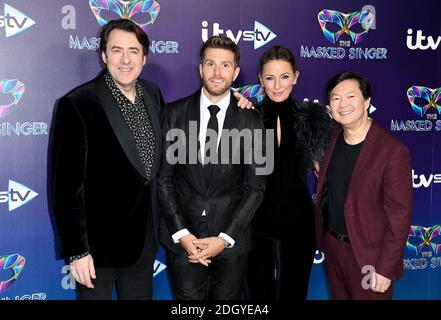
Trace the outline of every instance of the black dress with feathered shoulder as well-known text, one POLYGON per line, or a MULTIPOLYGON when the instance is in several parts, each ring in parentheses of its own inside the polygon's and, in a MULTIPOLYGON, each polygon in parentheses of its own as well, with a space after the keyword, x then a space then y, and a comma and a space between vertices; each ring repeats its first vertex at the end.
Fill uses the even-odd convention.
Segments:
POLYGON ((266 130, 274 129, 274 170, 267 180, 265 197, 252 222, 254 234, 254 247, 250 256, 246 288, 246 295, 248 299, 264 299, 269 300, 292 299, 306 299, 309 278, 315 251, 314 208, 307 180, 312 167, 312 160, 320 161, 329 139, 331 118, 326 107, 313 102, 304 102, 296 101, 291 98, 283 102, 277 103, 266 97, 259 107, 263 113, 263 120, 266 130), (281 138, 279 147, 277 140, 277 121, 279 117, 281 126, 281 138))

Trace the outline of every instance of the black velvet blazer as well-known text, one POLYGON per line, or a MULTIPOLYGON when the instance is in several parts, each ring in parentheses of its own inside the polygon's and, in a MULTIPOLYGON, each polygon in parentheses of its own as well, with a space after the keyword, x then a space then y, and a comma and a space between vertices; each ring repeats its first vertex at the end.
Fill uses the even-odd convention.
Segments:
MULTIPOLYGON (((168 147, 176 141, 172 140, 165 143, 163 159, 159 176, 159 196, 163 220, 160 236, 163 244, 174 253, 186 254, 180 244, 174 244, 171 235, 180 230, 186 228, 197 237, 199 237, 199 225, 202 212, 206 211, 210 236, 218 236, 220 232, 224 232, 235 240, 235 247, 224 250, 220 256, 225 257, 233 257, 241 255, 251 250, 251 231, 250 222, 262 200, 265 188, 265 175, 255 175, 258 165, 254 162, 246 164, 216 164, 211 179, 207 186, 205 182, 202 164, 169 164, 166 160, 165 154, 168 147)), ((164 135, 170 129, 180 129, 189 137, 189 122, 194 121, 199 129, 200 113, 200 90, 190 96, 167 105, 164 114, 164 135)), ((260 129, 264 131, 260 112, 253 110, 243 110, 237 107, 237 101, 232 95, 230 103, 226 113, 223 129, 260 129)), ((186 144, 187 159, 190 151, 186 144)), ((220 146, 225 135, 221 135, 220 146)), ((241 145, 241 153, 245 147, 241 145)), ((263 144, 256 148, 264 148, 263 144)))
MULTIPOLYGON (((101 73, 96 79, 78 87, 58 100, 55 108, 51 131, 50 154, 50 200, 60 247, 60 255, 66 257, 84 253, 89 250, 97 267, 125 267, 131 265, 138 259, 146 239, 147 225, 151 226, 152 238, 157 242, 158 211, 156 183, 156 175, 159 169, 162 149, 161 110, 164 103, 159 88, 153 83, 141 80, 145 103, 154 130, 156 146, 151 183, 146 182, 145 172, 132 135, 101 73)), ((157 243, 151 248, 156 251, 157 243)))

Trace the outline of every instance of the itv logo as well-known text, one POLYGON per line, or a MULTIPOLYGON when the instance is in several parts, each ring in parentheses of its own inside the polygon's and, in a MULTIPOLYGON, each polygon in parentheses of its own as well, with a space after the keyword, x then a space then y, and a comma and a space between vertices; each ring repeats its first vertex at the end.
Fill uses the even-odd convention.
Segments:
MULTIPOLYGON (((239 30, 235 32, 231 30, 225 30, 220 28, 220 24, 216 22, 213 23, 212 28, 212 36, 222 35, 225 33, 226 36, 232 40, 237 44, 240 40, 254 42, 254 49, 257 49, 267 44, 278 36, 267 27, 261 23, 255 20, 254 26, 254 30, 239 30)), ((202 23, 202 39, 205 43, 209 36, 208 27, 208 22, 204 20, 202 23)))
POLYGON ((27 187, 19 183, 9 179, 8 191, 0 191, 0 203, 8 203, 8 208, 10 212, 22 206, 30 201, 38 195, 38 193, 27 187))
POLYGON ((407 47, 411 50, 417 50, 415 49, 426 50, 430 49, 433 50, 437 50, 441 42, 441 36, 436 37, 428 36, 424 36, 422 30, 418 30, 416 31, 415 40, 412 38, 414 38, 413 33, 413 29, 409 28, 407 31, 406 43, 407 47), (426 41, 426 43, 423 42, 426 41))
POLYGON ((437 183, 441 183, 441 174, 431 174, 427 177, 426 175, 422 174, 421 175, 415 174, 415 170, 412 170, 412 174, 413 188, 421 188, 419 187, 429 188, 433 182, 433 184, 437 183))
POLYGON ((13 36, 26 30, 35 24, 36 22, 26 15, 20 11, 9 5, 5 3, 4 6, 4 14, 0 16, 0 28, 5 28, 5 34, 7 38, 13 36))

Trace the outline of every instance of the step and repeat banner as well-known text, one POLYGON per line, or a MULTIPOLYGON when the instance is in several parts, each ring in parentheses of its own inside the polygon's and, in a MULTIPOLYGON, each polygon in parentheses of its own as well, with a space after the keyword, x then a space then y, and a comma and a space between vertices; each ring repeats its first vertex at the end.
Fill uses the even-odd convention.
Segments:
MULTIPOLYGON (((47 181, 48 137, 55 100, 76 86, 95 77, 102 67, 99 49, 99 27, 114 18, 125 17, 134 20, 148 33, 151 40, 148 62, 141 76, 158 83, 167 102, 188 95, 200 86, 198 70, 198 51, 203 41, 213 34, 223 34, 233 39, 241 47, 241 73, 234 86, 258 86, 257 63, 262 53, 271 46, 277 44, 291 48, 298 60, 300 76, 294 91, 296 99, 310 98, 326 103, 325 84, 333 74, 347 70, 358 72, 370 79, 373 91, 371 116, 410 148, 413 159, 414 206, 413 219, 403 260, 404 276, 396 283, 394 299, 441 299, 441 22, 439 18, 441 4, 440 0, 400 1, 373 0, 369 2, 352 0, 327 1, 301 0, 47 0, 0 0, 0 300, 30 300, 75 299, 75 284, 70 276, 69 266, 56 257, 53 226, 48 210, 47 181)), ((323 268, 324 255, 317 251, 310 280, 309 299, 328 299, 329 295, 323 268)), ((164 253, 161 249, 155 264, 154 299, 171 299, 164 253)), ((259 87, 250 87, 249 94, 259 95, 259 87)))

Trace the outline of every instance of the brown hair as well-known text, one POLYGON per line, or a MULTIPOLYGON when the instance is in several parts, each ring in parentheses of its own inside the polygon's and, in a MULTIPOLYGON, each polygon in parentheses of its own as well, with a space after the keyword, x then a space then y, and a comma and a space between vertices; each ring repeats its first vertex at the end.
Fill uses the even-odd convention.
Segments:
POLYGON ((294 74, 297 70, 297 67, 295 58, 293 54, 290 49, 282 47, 278 45, 272 47, 265 52, 264 52, 259 61, 258 70, 259 74, 261 74, 263 69, 264 65, 270 61, 275 60, 280 60, 288 62, 291 66, 293 70, 294 74))
POLYGON ((239 66, 240 60, 240 50, 236 43, 232 40, 229 38, 225 36, 217 35, 219 36, 213 36, 207 39, 207 40, 202 46, 200 50, 200 59, 202 64, 205 58, 205 51, 209 48, 224 49, 230 51, 234 54, 234 60, 236 67, 239 66))

